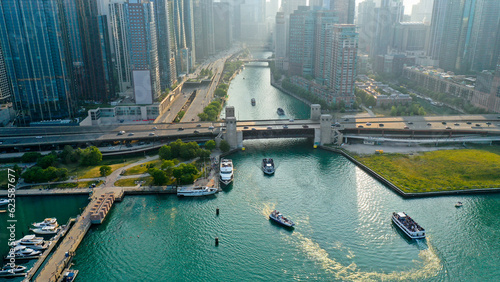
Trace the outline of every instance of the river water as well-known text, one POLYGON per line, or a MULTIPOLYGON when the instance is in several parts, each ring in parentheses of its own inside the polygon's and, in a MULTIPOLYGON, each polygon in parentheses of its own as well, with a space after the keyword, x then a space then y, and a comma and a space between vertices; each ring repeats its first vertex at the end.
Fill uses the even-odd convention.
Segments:
MULTIPOLYGON (((215 196, 205 198, 179 199, 174 195, 128 196, 120 203, 116 204, 102 225, 92 227, 76 253, 74 268, 81 270, 77 281, 351 281, 367 280, 382 281, 404 280, 423 281, 498 281, 500 277, 500 194, 403 199, 340 155, 313 148, 309 140, 302 139, 244 141, 245 150, 231 155, 236 170, 234 184, 215 196), (424 240, 411 241, 392 224, 390 218, 393 211, 405 211, 426 229, 428 237, 424 240), (296 222, 296 229, 288 230, 269 221, 268 215, 275 208, 296 222), (259 167, 262 158, 272 157, 278 167, 274 176, 264 176, 259 167), (458 209, 453 205, 461 200, 465 205, 458 209), (219 246, 214 245, 214 237, 220 238, 219 246), (217 206, 221 215, 215 215, 217 206)), ((276 105, 282 106, 290 117, 305 118, 309 117, 308 107, 259 81, 246 84, 250 78, 269 79, 269 68, 247 67, 231 84, 228 104, 235 106, 240 119, 276 119, 276 105), (257 103, 255 108, 251 107, 249 93, 256 95, 257 103), (260 103, 266 99, 277 103, 260 103)), ((39 212, 32 211, 27 217, 43 218, 53 215, 55 203, 49 198, 39 198, 19 205, 40 203, 39 212)), ((55 201, 67 205, 67 200, 54 197, 55 201)), ((69 203, 72 207, 78 211, 79 203, 69 203)))

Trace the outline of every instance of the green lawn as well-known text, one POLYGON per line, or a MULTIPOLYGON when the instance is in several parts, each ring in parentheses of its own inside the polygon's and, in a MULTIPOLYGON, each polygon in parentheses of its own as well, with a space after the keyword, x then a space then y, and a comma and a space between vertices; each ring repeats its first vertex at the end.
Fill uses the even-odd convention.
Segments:
POLYGON ((97 187, 103 183, 103 181, 97 180, 95 181, 83 181, 76 183, 64 183, 58 184, 54 186, 51 185, 51 188, 87 188, 91 185, 95 183, 97 187))
POLYGON ((147 170, 146 166, 149 164, 154 164, 154 167, 159 168, 160 168, 161 164, 162 164, 162 160, 156 160, 148 162, 135 166, 126 170, 126 172, 122 175, 133 175, 142 174, 147 172, 147 170))
POLYGON ((71 164, 59 164, 58 167, 61 168, 67 168, 69 172, 69 176, 79 177, 79 179, 88 178, 92 178, 101 177, 100 173, 99 168, 104 165, 109 165, 113 171, 122 167, 138 161, 145 158, 140 156, 136 157, 127 158, 122 160, 122 157, 105 158, 99 165, 95 166, 81 166, 77 163, 71 164))
POLYGON ((393 183, 407 193, 413 193, 460 190, 486 188, 496 188, 500 187, 500 154, 495 153, 484 150, 464 149, 458 150, 447 150, 428 152, 416 155, 388 154, 365 156, 356 156, 355 158, 375 171, 393 183))
POLYGON ((134 182, 137 181, 144 181, 146 182, 141 185, 146 186, 152 185, 153 178, 150 176, 148 176, 146 177, 137 178, 121 179, 115 182, 115 186, 126 187, 136 186, 137 184, 134 182))

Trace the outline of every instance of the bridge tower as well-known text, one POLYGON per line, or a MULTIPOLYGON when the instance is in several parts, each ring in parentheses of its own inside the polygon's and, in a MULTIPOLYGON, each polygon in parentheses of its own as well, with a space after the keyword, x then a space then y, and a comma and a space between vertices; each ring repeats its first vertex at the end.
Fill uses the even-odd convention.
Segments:
POLYGON ((332 126, 331 128, 333 118, 332 117, 332 116, 328 114, 325 114, 320 116, 320 145, 331 144, 332 142, 332 126))
POLYGON ((232 150, 233 149, 243 146, 242 145, 242 132, 237 132, 237 123, 235 115, 235 110, 233 106, 229 106, 227 107, 226 108, 226 117, 225 122, 226 126, 225 139, 229 144, 232 150))
POLYGON ((317 104, 311 104, 310 119, 310 120, 317 121, 320 119, 321 113, 321 105, 317 104))

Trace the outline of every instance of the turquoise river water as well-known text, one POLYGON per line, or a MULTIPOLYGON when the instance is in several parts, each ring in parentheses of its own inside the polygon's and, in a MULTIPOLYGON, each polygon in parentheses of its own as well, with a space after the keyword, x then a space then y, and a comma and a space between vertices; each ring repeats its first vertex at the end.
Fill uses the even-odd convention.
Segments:
MULTIPOLYGON (((77 281, 392 281, 498 281, 500 277, 500 194, 404 199, 368 175, 341 155, 313 148, 309 140, 301 139, 244 141, 245 150, 231 155, 236 170, 234 184, 215 196, 203 198, 179 199, 174 195, 128 196, 114 207, 103 224, 91 228, 78 250, 74 260, 75 268, 81 270, 77 281), (393 211, 405 211, 426 229, 428 237, 424 240, 410 240, 392 224, 390 218, 393 211), (297 223, 295 229, 289 230, 270 222, 267 215, 276 208, 297 223), (274 176, 265 176, 259 168, 261 159, 273 157, 278 168, 274 176), (465 205, 458 209, 453 205, 461 200, 465 205), (214 245, 214 237, 221 239, 218 247, 214 245), (218 217, 215 212, 217 207, 221 210, 218 217)), ((228 104, 235 106, 240 119, 266 119, 277 118, 276 107, 283 107, 289 118, 308 118, 308 107, 269 86, 269 67, 247 67, 230 85, 228 104), (250 104, 251 95, 257 99, 257 105, 253 109, 250 104)), ((18 206, 25 223, 46 217, 55 216, 65 219, 75 215, 86 200, 81 198, 20 198, 18 206)), ((1 251, 7 251, 4 247, 6 217, 0 214, 0 224, 2 237, 1 251)))

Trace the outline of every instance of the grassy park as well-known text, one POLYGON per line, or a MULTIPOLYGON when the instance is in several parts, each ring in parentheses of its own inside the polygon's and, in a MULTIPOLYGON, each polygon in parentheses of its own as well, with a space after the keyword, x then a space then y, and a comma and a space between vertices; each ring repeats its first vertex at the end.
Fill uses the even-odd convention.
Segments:
POLYGON ((118 180, 115 182, 115 186, 125 187, 129 187, 136 186, 136 181, 143 181, 145 182, 141 184, 144 186, 147 186, 152 185, 153 181, 153 177, 149 176, 145 177, 135 178, 122 179, 118 180))
POLYGON ((356 159, 366 165, 379 174, 393 183, 407 193, 417 193, 460 190, 491 188, 500 188, 500 150, 494 149, 485 150, 481 149, 461 149, 459 150, 447 150, 427 152, 413 155, 399 154, 387 154, 364 156, 355 156, 356 159))

